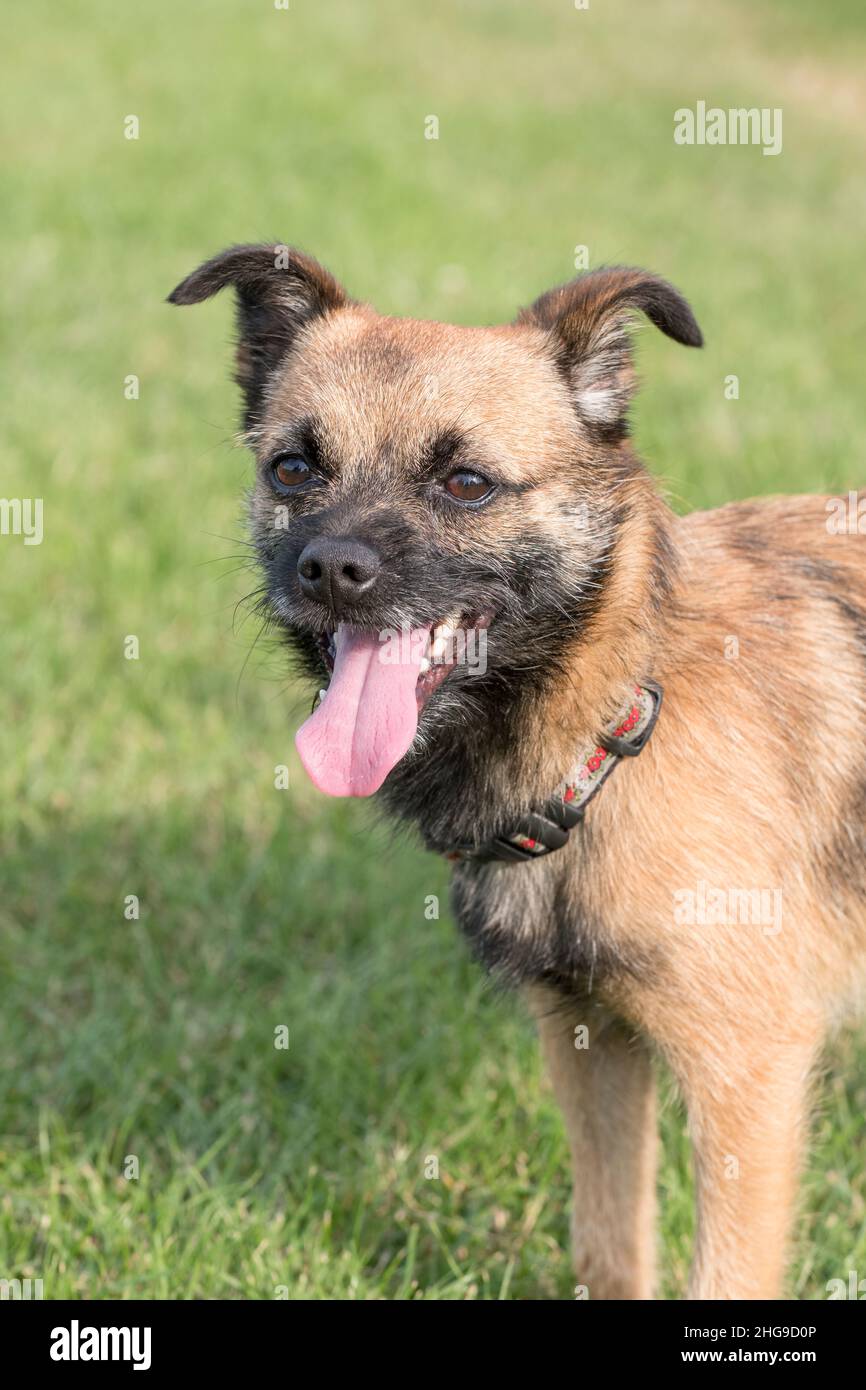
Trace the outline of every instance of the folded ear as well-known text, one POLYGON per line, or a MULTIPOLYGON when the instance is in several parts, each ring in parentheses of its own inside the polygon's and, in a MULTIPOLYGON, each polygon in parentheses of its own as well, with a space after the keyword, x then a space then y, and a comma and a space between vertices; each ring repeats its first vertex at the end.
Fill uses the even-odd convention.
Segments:
POLYGON ((312 258, 285 245, 239 245, 226 250, 200 266, 168 295, 168 302, 182 305, 199 303, 230 284, 236 290, 238 335, 236 378, 245 395, 244 428, 249 428, 258 418, 264 388, 269 377, 292 346, 300 330, 314 318, 352 302, 337 281, 312 258))
POLYGON ((548 332, 557 362, 569 382, 579 417, 598 438, 614 442, 627 433, 627 409, 634 385, 630 327, 634 311, 641 311, 668 336, 688 346, 702 347, 702 334, 687 302, 670 284, 643 271, 624 267, 611 267, 589 272, 561 287, 549 291, 518 315, 517 324, 532 324, 548 332))

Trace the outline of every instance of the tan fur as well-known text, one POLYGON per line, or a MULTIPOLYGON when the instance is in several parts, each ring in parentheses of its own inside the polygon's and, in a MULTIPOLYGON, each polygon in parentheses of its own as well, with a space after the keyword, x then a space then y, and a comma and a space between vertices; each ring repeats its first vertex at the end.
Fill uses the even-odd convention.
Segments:
MULTIPOLYGON (((843 618, 817 609, 815 580, 791 568, 792 554, 843 567, 850 597, 866 604, 866 558, 860 538, 827 535, 825 499, 814 497, 733 506, 669 522, 682 568, 655 651, 652 669, 665 688, 665 713, 644 755, 611 781, 587 813, 595 842, 604 848, 590 894, 620 922, 624 947, 636 939, 652 959, 645 977, 624 977, 604 990, 606 1005, 667 1058, 686 1096, 696 1157, 699 1210, 697 1251, 690 1289, 692 1298, 770 1298, 779 1296, 807 1114, 809 1077, 824 1036, 858 1001, 864 978, 866 927, 862 879, 852 873, 834 837, 862 845, 861 803, 845 804, 845 789, 862 787, 865 765, 863 659, 843 618), (782 890, 782 930, 748 924, 676 925, 671 893, 702 881, 724 890, 731 886, 782 890), (757 560, 736 551, 745 534, 755 539, 757 560), (740 644, 737 659, 725 659, 725 642, 735 636, 740 644)), ((649 1297, 651 1182, 644 1166, 623 1206, 622 1156, 650 1152, 651 1109, 634 1089, 650 1082, 624 1046, 611 1049, 589 1013, 590 1047, 576 1051, 572 1029, 588 1019, 581 1007, 569 1012, 543 995, 532 997, 557 1094, 566 1116, 575 1167, 575 1261, 593 1297, 649 1297), (585 1096, 602 1087, 618 1117, 605 1132, 584 1118, 585 1096), (611 1264, 594 1280, 602 1248, 611 1264), (624 1245, 640 1255, 622 1260, 615 1252, 624 1245), (605 1216, 616 1193, 617 1217, 605 1216)))
MULTIPOLYGON (((603 606, 575 657, 569 698, 559 690, 515 754, 540 790, 556 786, 575 751, 610 718, 635 671, 651 674, 665 687, 665 710, 645 755, 617 773, 589 810, 586 826, 599 850, 587 885, 577 849, 570 869, 583 899, 620 924, 615 944, 649 959, 648 973, 607 981, 599 994, 605 1013, 590 1012, 590 1047, 576 1051, 572 1029, 587 1017, 533 990, 532 1003, 571 1143, 575 1170, 575 1273, 593 1297, 649 1297, 653 1288, 654 1118, 648 1046, 666 1057, 686 1097, 696 1154, 699 1218, 691 1298, 767 1298, 779 1295, 807 1111, 808 1079, 824 1034, 854 988, 866 950, 864 898, 842 881, 833 896, 811 866, 845 822, 840 790, 865 769, 862 659, 843 620, 817 607, 808 577, 791 570, 783 557, 791 552, 843 564, 866 606, 866 559, 860 540, 827 536, 825 502, 819 498, 763 502, 675 519, 640 472, 614 485, 635 507, 603 606), (785 924, 776 938, 757 926, 677 927, 672 894, 702 881, 719 888, 782 889, 785 924), (674 592, 657 613, 651 607, 653 539, 660 525, 671 539, 674 592), (736 549, 744 531, 756 539, 752 557, 736 549), (737 660, 725 659, 729 636, 740 643, 737 660)), ((507 332, 392 321, 369 326, 365 311, 352 310, 316 331, 316 351, 288 369, 271 402, 270 419, 280 422, 288 409, 314 409, 355 473, 363 476, 387 434, 398 498, 406 459, 422 437, 455 415, 507 475, 539 477, 540 488, 480 543, 507 548, 529 521, 561 530, 566 502, 560 475, 577 433, 567 393, 543 361, 507 332), (400 347, 404 355, 388 363, 387 347, 400 347)), ((558 871, 551 861, 496 873, 505 894, 534 890, 515 882, 558 871)), ((469 524, 460 543, 474 542, 469 524)))

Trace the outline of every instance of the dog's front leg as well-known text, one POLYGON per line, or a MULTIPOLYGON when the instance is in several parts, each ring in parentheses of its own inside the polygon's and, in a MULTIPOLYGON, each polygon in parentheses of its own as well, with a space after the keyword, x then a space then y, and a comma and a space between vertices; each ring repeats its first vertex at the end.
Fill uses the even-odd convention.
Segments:
POLYGON ((655 1175, 657 1142, 654 1085, 650 1056, 645 1046, 614 1018, 594 1009, 590 1012, 547 991, 534 990, 529 994, 548 1070, 564 1118, 572 1156, 574 1187, 572 1238, 574 1266, 579 1288, 591 1299, 646 1299, 652 1297, 655 1241, 655 1175))
POLYGON ((710 1030, 695 1039, 693 1050, 674 1065, 686 1098, 695 1159, 698 1213, 696 1246, 688 1297, 694 1299, 772 1299, 781 1297, 787 1241, 806 1126, 809 1077, 819 1040, 819 1032, 805 1027, 795 1038, 758 1023, 728 1029, 724 1040, 710 1030))

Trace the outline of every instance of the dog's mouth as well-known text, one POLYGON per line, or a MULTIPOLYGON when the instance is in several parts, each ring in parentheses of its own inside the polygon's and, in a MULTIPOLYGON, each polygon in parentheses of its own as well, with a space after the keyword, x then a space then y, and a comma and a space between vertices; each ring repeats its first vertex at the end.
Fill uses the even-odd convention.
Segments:
MULTIPOLYGON (((421 652, 415 689, 415 695, 419 713, 432 695, 449 675, 465 658, 468 636, 487 629, 493 618, 491 610, 470 615, 458 612, 429 627, 405 630, 397 634, 377 634, 381 647, 380 660, 393 660, 394 648, 389 653, 384 650, 386 643, 417 641, 421 652)), ((329 630, 319 635, 317 642, 329 677, 334 672, 336 655, 336 630, 329 630)), ((321 700, 328 693, 326 688, 318 692, 321 700)))
POLYGON ((318 642, 331 683, 321 693, 318 707, 297 733, 296 742, 302 763, 317 788, 331 795, 367 796, 376 791, 414 743, 420 713, 428 701, 458 666, 467 661, 471 641, 488 628, 494 614, 487 612, 457 612, 434 624, 397 630, 374 631, 343 625, 322 634, 318 642))

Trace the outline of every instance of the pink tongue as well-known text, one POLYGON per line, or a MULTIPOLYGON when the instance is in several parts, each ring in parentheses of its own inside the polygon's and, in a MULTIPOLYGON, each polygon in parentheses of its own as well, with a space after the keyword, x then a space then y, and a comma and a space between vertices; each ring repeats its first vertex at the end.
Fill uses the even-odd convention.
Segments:
POLYGON ((384 642, 377 633, 342 626, 337 629, 334 671, 326 696, 296 734, 296 745, 305 770, 319 790, 334 796, 366 796, 374 793, 413 743, 417 727, 416 685, 430 627, 414 629, 384 642))

